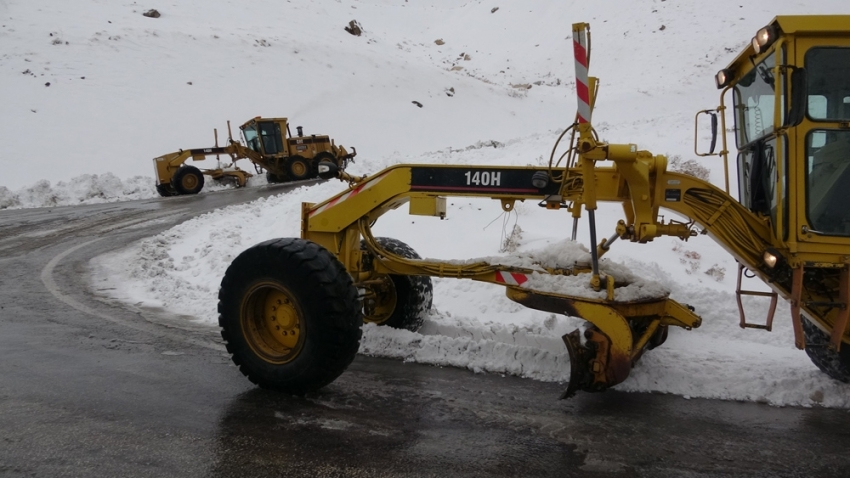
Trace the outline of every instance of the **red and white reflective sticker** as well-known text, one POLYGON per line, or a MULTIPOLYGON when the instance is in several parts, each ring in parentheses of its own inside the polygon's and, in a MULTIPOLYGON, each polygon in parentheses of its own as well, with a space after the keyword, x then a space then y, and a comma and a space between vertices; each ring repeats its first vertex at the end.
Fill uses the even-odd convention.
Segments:
POLYGON ((516 286, 520 286, 529 280, 529 276, 525 274, 497 271, 495 274, 496 282, 516 286))
POLYGON ((344 194, 333 199, 329 202, 314 210, 309 213, 308 217, 312 217, 317 214, 323 212, 368 189, 379 183, 387 175, 385 174, 357 186, 344 194))

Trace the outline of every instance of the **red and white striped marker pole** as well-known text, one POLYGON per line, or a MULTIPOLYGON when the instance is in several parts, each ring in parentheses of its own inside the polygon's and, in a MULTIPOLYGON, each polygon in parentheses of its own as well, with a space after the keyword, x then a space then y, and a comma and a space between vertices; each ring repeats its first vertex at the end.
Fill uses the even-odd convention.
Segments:
MULTIPOLYGON (((589 137, 591 128, 590 83, 588 72, 589 65, 588 50, 588 25, 584 23, 575 23, 573 27, 573 38, 578 106, 577 114, 578 126, 582 139, 589 137)), ((583 157, 581 161, 583 176, 591 179, 585 183, 585 190, 583 196, 585 209, 587 210, 590 228, 592 277, 591 286, 597 291, 601 289, 601 281, 599 273, 595 215, 596 204, 595 187, 593 177, 594 161, 583 157)))
POLYGON ((578 120, 579 124, 590 122, 591 118, 590 95, 589 91, 588 60, 587 24, 583 23, 578 23, 573 25, 573 40, 575 61, 576 83, 576 87, 578 103, 578 120))

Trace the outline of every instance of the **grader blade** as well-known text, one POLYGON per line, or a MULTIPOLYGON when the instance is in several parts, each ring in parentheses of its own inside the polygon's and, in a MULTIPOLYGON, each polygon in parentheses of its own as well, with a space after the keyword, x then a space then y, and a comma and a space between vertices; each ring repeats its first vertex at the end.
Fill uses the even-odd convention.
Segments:
POLYGON ((586 389, 589 385, 591 381, 591 374, 589 371, 589 362, 592 355, 588 349, 580 343, 580 332, 577 328, 573 332, 563 335, 562 338, 567 348, 570 360, 570 376, 567 388, 558 399, 566 399, 575 395, 577 391, 586 389))
POLYGON ((583 344, 578 329, 562 337, 569 353, 571 373, 568 386, 560 398, 569 398, 578 391, 601 392, 622 382, 627 379, 634 364, 648 347, 661 344, 667 326, 676 325, 690 329, 700 325, 701 319, 688 308, 665 296, 648 299, 617 302, 524 289, 520 287, 508 287, 505 292, 508 298, 530 308, 584 319, 591 324, 584 332, 585 340, 583 344))
POLYGON ((624 381, 629 374, 638 356, 632 356, 626 351, 615 346, 606 334, 600 331, 596 326, 592 326, 584 332, 586 340, 585 344, 581 344, 578 329, 562 337, 568 350, 571 372, 570 378, 567 388, 559 399, 571 398, 577 391, 596 392, 601 392, 624 381))

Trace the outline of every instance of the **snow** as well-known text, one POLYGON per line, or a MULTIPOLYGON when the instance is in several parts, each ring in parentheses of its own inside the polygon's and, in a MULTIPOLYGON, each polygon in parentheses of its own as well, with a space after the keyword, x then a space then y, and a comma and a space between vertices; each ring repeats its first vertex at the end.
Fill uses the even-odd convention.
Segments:
MULTIPOLYGON (((186 0, 158 6, 129 2, 0 0, 0 130, 5 132, 0 161, 0 209, 79 204, 155 197, 151 158, 183 148, 212 146, 215 127, 222 142, 228 119, 235 126, 254 116, 286 116, 309 133, 326 134, 359 153, 351 174, 372 174, 397 163, 539 166, 547 162, 555 140, 576 114, 570 24, 582 21, 592 26, 591 75, 600 77, 601 87, 593 119, 602 140, 637 144, 644 149, 684 160, 693 158, 693 113, 719 103, 712 77, 776 14, 850 13, 845 0, 825 0, 814 4, 797 0, 686 2, 656 0, 592 2, 532 0, 501 2, 442 0, 310 0, 235 2, 231 0, 186 0), (355 38, 342 29, 354 18, 363 26, 364 34, 355 38), (155 19, 140 15, 153 6, 163 15, 155 19)), ((674 327, 666 344, 644 355, 628 379, 616 389, 787 405, 850 408, 850 386, 831 380, 794 347, 787 303, 780 305, 772 333, 740 329, 734 293, 736 264, 716 243, 701 235, 687 242, 665 237, 646 245, 617 242, 605 257, 603 270, 635 285, 635 294, 664 295, 695 307, 704 324, 691 332, 674 327)), ((214 326, 218 284, 231 260, 242 250, 269 238, 299 235, 301 201, 319 202, 345 189, 341 182, 328 182, 206 214, 117 252, 93 260, 93 288, 109 283, 111 297, 142 307, 158 307, 214 326)), ((466 280, 434 279, 434 309, 418 333, 365 325, 361 353, 549 381, 566 381, 570 368, 561 336, 582 325, 580 320, 527 309, 505 298, 502 287, 466 280)), ((446 221, 392 212, 376 223, 373 233, 406 241, 423 257, 459 261, 482 256, 494 261, 564 261, 572 224, 569 213, 548 211, 526 201, 506 215, 497 201, 449 197, 446 221), (514 253, 498 252, 517 224, 514 253)), ((609 237, 622 214, 617 206, 602 204, 597 212, 598 237, 609 237)), ((767 300, 748 297, 747 316, 755 322, 766 316, 767 300)), ((715 159, 701 159, 715 184, 723 184, 723 165, 715 159)), ((578 243, 589 244, 586 217, 581 223, 578 243)), ((534 287, 553 287, 545 277, 533 274, 534 287)), ((202 194, 225 187, 208 184, 202 194)), ((210 168, 214 159, 193 165, 210 168)))

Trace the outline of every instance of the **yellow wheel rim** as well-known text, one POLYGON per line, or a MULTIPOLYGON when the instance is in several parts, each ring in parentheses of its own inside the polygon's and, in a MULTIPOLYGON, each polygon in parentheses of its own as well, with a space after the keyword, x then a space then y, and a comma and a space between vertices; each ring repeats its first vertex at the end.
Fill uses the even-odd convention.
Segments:
POLYGON ((291 172, 296 176, 302 176, 306 174, 307 170, 307 166, 304 162, 300 161, 296 161, 291 164, 291 172))
POLYGON ((249 346, 257 356, 272 364, 285 364, 296 358, 303 347, 304 340, 303 325, 303 314, 298 303, 288 289, 276 282, 263 282, 253 285, 246 294, 242 303, 240 320, 243 334, 249 346))
POLYGON ((388 275, 384 275, 378 278, 381 280, 380 284, 371 287, 367 295, 364 300, 364 321, 371 323, 381 324, 387 321, 394 312, 397 305, 397 292, 394 283, 388 275))
POLYGON ((198 181, 197 177, 193 174, 185 174, 181 179, 181 184, 184 189, 188 190, 192 190, 198 185, 198 181))

